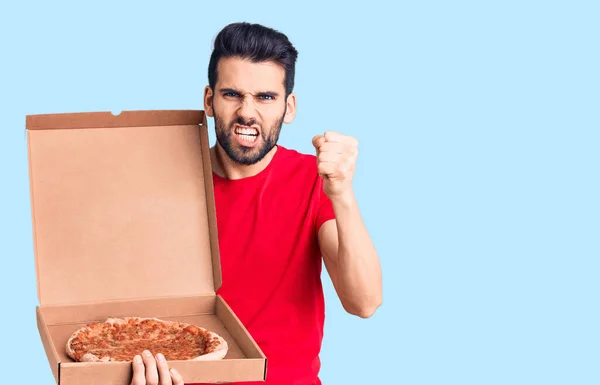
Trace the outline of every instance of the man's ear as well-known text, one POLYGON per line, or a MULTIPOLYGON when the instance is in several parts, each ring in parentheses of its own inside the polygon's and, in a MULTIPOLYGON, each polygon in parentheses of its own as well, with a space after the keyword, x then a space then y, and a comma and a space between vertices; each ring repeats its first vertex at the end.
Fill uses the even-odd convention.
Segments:
POLYGON ((296 94, 292 93, 287 97, 286 104, 286 108, 287 106, 286 112, 284 118, 284 122, 287 124, 291 123, 294 119, 296 115, 297 105, 296 98, 296 94))
POLYGON ((213 92, 210 86, 206 86, 204 92, 204 109, 207 116, 212 117, 214 116, 213 103, 213 96, 214 98, 213 92))

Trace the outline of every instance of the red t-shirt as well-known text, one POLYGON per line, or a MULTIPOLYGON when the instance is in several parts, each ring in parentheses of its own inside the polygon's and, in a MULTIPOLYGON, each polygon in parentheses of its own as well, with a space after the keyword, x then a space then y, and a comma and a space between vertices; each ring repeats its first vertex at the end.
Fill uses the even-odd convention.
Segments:
POLYGON ((222 286, 218 292, 232 308, 267 357, 267 385, 305 385, 321 384, 318 375, 320 367, 319 354, 323 335, 324 317, 324 299, 320 275, 322 263, 317 236, 318 229, 326 221, 335 218, 331 203, 323 191, 322 180, 318 175, 315 155, 307 155, 279 146, 269 166, 257 175, 239 180, 229 180, 213 174, 222 274, 222 286))

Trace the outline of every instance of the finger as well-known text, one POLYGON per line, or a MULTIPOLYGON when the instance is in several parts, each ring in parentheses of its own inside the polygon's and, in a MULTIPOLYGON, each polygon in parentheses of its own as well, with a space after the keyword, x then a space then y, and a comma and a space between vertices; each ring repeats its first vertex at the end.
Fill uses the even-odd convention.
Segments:
POLYGON ((171 368, 170 371, 173 384, 174 385, 184 385, 184 383, 181 375, 173 368, 171 368))
POLYGON ((156 356, 157 367, 158 371, 159 379, 159 384, 162 385, 172 385, 171 376, 169 372, 168 364, 167 363, 165 358, 163 354, 159 353, 156 356))
POLYGON ((359 141, 355 138, 351 136, 344 135, 340 133, 333 131, 327 131, 323 134, 328 142, 334 142, 352 145, 353 146, 357 146, 359 141))
POLYGON ((328 142, 333 142, 344 143, 346 140, 346 136, 342 134, 335 131, 329 130, 324 133, 324 136, 328 142))
POLYGON ((345 145, 341 143, 333 142, 324 142, 319 148, 319 152, 326 152, 339 153, 343 153, 347 150, 345 145))
POLYGON ((158 373, 155 359, 149 351, 145 350, 143 354, 143 358, 144 364, 146 368, 146 375, 145 373, 146 381, 146 385, 158 385, 159 383, 158 373))
POLYGON ((339 153, 331 152, 320 152, 317 157, 319 161, 319 163, 325 162, 338 163, 338 164, 342 162, 344 157, 343 154, 339 153))
POLYGON ((145 368, 142 359, 139 355, 136 355, 133 360, 132 364, 133 370, 132 380, 130 385, 144 385, 145 383, 145 371, 144 373, 145 368))
POLYGON ((318 165, 318 171, 319 175, 326 176, 330 176, 335 174, 337 170, 337 165, 334 163, 327 162, 323 162, 318 165))
POLYGON ((317 135, 313 137, 312 142, 313 146, 318 150, 323 143, 325 143, 326 140, 324 136, 322 135, 317 135))

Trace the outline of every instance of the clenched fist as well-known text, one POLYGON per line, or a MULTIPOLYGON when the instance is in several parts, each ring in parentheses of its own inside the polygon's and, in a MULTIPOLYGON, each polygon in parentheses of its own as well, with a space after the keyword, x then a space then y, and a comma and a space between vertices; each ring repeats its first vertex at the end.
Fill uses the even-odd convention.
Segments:
POLYGON ((312 143, 316 150, 316 154, 319 174, 324 178, 323 186, 325 192, 330 199, 334 199, 352 191, 352 179, 354 174, 355 166, 358 154, 358 142, 356 138, 348 136, 332 131, 327 131, 322 135, 318 135, 313 138, 312 143))

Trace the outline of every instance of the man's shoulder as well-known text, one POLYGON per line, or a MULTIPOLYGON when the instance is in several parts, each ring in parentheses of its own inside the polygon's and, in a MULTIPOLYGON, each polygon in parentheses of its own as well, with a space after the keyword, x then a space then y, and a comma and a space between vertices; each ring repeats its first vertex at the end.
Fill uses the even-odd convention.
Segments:
POLYGON ((289 148, 278 144, 278 150, 280 153, 280 157, 281 161, 289 165, 293 165, 295 164, 303 166, 307 166, 316 165, 316 155, 312 154, 303 153, 295 149, 289 148))
POLYGON ((297 150, 278 145, 278 171, 283 178, 288 179, 301 180, 308 185, 313 185, 318 176, 318 171, 316 159, 316 156, 312 154, 303 153, 297 150))

